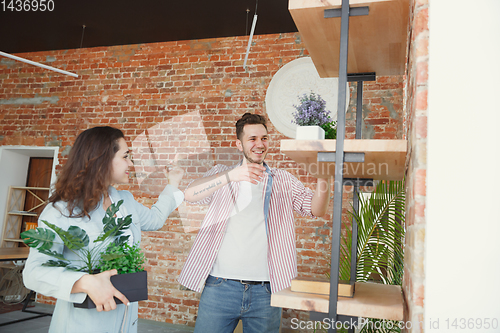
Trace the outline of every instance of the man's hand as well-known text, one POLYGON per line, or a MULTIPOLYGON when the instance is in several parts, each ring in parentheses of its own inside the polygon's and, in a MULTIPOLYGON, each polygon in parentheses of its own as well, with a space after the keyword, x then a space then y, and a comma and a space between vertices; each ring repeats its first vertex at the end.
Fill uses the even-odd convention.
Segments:
POLYGON ((264 166, 254 163, 243 163, 242 165, 231 170, 228 174, 230 181, 236 182, 243 181, 247 181, 256 184, 262 180, 263 176, 263 172, 266 170, 264 166))
POLYGON ((88 274, 81 277, 73 286, 71 293, 85 292, 92 300, 95 303, 97 311, 110 311, 116 309, 116 304, 114 297, 118 298, 120 300, 125 304, 129 304, 128 299, 119 291, 113 286, 110 280, 110 277, 117 274, 117 269, 107 271, 97 274, 88 274))
POLYGON ((247 181, 256 184, 262 180, 265 167, 254 163, 243 163, 242 165, 231 170, 222 172, 208 177, 198 179, 192 182, 185 191, 185 200, 189 202, 193 202, 201 200, 209 196, 217 190, 231 182, 247 181))

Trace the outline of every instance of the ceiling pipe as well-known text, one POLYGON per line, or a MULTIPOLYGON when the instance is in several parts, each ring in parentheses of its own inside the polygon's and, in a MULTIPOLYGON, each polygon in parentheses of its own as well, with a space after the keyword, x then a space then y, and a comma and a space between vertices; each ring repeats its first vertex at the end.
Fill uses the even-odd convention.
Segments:
POLYGON ((257 19, 257 15, 254 15, 252 26, 250 34, 249 39, 245 56, 243 67, 246 67, 247 60, 248 58, 249 52, 251 45, 251 43, 253 36, 256 24, 257 19))
POLYGON ((77 78, 79 78, 77 74, 66 71, 49 66, 32 61, 19 57, 0 51, 0 55, 9 58, 26 63, 36 66, 40 67, 53 71, 67 75, 77 78))
MULTIPOLYGON (((255 29, 257 18, 257 12, 258 4, 258 0, 256 0, 256 4, 253 21, 251 30, 248 43, 244 61, 243 67, 246 68, 249 52, 251 45, 252 40, 255 29)), ((248 13, 248 8, 247 10, 247 15, 248 13)))

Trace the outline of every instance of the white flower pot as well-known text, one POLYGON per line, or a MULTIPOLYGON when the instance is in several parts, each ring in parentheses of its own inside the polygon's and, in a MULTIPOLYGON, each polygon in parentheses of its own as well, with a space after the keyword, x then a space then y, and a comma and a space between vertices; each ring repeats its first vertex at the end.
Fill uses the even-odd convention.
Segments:
POLYGON ((297 126, 296 129, 296 134, 295 139, 298 140, 324 140, 325 138, 325 133, 323 129, 321 127, 317 126, 297 126))

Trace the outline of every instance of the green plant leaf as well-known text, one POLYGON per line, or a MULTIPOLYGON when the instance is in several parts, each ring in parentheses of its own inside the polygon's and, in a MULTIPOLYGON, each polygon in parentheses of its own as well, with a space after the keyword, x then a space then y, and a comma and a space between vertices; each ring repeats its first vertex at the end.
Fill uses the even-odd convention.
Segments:
MULTIPOLYGON (((404 245, 404 234, 405 190, 403 181, 398 182, 390 181, 381 181, 367 200, 359 194, 360 208, 357 214, 353 208, 350 212, 358 228, 358 236, 356 281, 366 281, 375 279, 387 284, 401 284, 403 271, 404 245)), ((350 228, 345 228, 345 234, 342 238, 341 249, 341 262, 339 268, 339 278, 345 280, 350 279, 350 266, 352 233, 350 228)))
POLYGON ((398 321, 384 320, 379 319, 367 318, 364 323, 364 325, 360 331, 360 333, 392 333, 401 332, 398 321))
POLYGON ((57 260, 48 260, 48 261, 42 264, 42 266, 53 267, 68 267, 69 263, 65 261, 57 260))
POLYGON ((142 267, 145 261, 145 256, 140 249, 138 244, 131 246, 126 243, 119 245, 115 243, 110 243, 105 252, 101 254, 101 259, 99 266, 102 271, 107 270, 116 269, 121 274, 142 271, 142 267))
POLYGON ((114 203, 110 205, 106 211, 106 215, 110 217, 112 217, 119 211, 119 207, 123 204, 124 200, 119 200, 116 204, 114 203))
MULTIPOLYGON (((55 233, 50 230, 44 228, 38 227, 38 228, 25 231, 20 234, 21 238, 22 238, 24 243, 30 247, 37 248, 35 247, 41 246, 37 249, 42 250, 48 250, 52 248, 54 241, 55 237, 55 233)), ((45 220, 41 222, 46 222, 45 220)))
POLYGON ((56 258, 61 260, 68 261, 62 254, 55 251, 51 251, 46 249, 38 248, 39 252, 56 258))
POLYGON ((101 256, 102 260, 107 261, 109 261, 124 257, 127 254, 121 253, 103 253, 105 254, 101 254, 101 256))
MULTIPOLYGON (((401 285, 404 271, 403 263, 404 257, 404 239, 405 231, 404 227, 405 213, 405 190, 404 181, 381 181, 367 200, 359 194, 360 206, 357 214, 352 206, 350 213, 358 227, 358 238, 356 272, 356 281, 377 280, 385 284, 401 285)), ((342 236, 341 245, 339 272, 339 280, 350 280, 352 230, 350 224, 343 223, 345 232, 342 236)), ((361 329, 360 333, 380 332, 385 333, 401 331, 396 322, 382 321, 378 319, 368 318, 365 326, 361 329)))
POLYGON ((66 247, 71 250, 77 251, 81 249, 88 244, 88 237, 85 231, 80 228, 76 226, 72 226, 66 231, 57 226, 46 221, 42 221, 50 228, 56 232, 63 242, 66 247))
POLYGON ((102 234, 93 241, 95 242, 101 242, 113 236, 117 231, 117 230, 115 226, 114 228, 109 230, 103 234, 102 234))
POLYGON ((82 229, 76 226, 70 226, 68 229, 68 233, 73 237, 76 239, 80 239, 82 242, 84 247, 88 246, 89 242, 89 238, 85 230, 82 229))
POLYGON ((103 222, 103 226, 104 234, 106 234, 110 235, 113 230, 115 230, 117 225, 116 220, 115 214, 119 211, 119 207, 123 204, 123 200, 119 200, 116 204, 114 203, 110 205, 107 209, 104 217, 102 221, 103 222))
POLYGON ((110 205, 107 210, 104 218, 103 219, 103 229, 104 233, 97 238, 94 242, 100 242, 111 237, 117 236, 122 234, 122 231, 128 229, 132 221, 131 215, 129 215, 124 218, 117 218, 114 216, 123 202, 123 199, 114 204, 110 205))
POLYGON ((128 235, 124 236, 121 236, 116 238, 114 242, 115 245, 119 247, 121 247, 126 243, 127 243, 130 236, 128 235))
MULTIPOLYGON (((330 121, 320 126, 325 132, 325 139, 336 139, 337 133, 337 122, 335 121, 330 121)), ((331 119, 330 117, 327 118, 331 119)))

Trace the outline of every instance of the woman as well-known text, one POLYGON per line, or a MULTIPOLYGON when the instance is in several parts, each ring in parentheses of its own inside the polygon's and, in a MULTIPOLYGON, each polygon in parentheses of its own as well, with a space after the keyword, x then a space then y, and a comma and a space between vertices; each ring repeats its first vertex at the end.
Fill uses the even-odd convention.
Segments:
MULTIPOLYGON (((110 185, 120 183, 129 183, 129 167, 133 166, 122 131, 111 127, 95 127, 82 132, 77 138, 66 163, 59 175, 53 195, 49 199, 49 203, 38 219, 45 220, 67 230, 69 226, 76 225, 85 230, 90 238, 89 245, 103 230, 102 220, 108 207, 113 203, 123 200, 120 210, 122 216, 132 215, 132 223, 129 229, 134 244, 140 242, 142 230, 156 230, 162 227, 169 214, 178 207, 183 200, 183 193, 177 189, 184 171, 176 167, 167 174, 169 183, 160 195, 156 204, 150 209, 135 201, 131 193, 127 191, 118 191, 110 185)), ((110 281, 110 276, 117 274, 116 270, 105 271, 94 275, 73 271, 60 267, 46 267, 41 265, 51 258, 44 254, 39 253, 37 249, 31 249, 23 272, 23 276, 26 287, 42 294, 57 298, 49 332, 137 332, 138 306, 137 302, 129 303, 125 296, 113 287, 110 281), (87 295, 94 301, 97 309, 86 309, 74 308, 73 303, 82 303, 87 295), (124 304, 116 304, 113 297, 120 299, 124 304)), ((59 252, 63 251, 67 258, 77 259, 70 251, 61 244, 58 249, 55 244, 52 249, 59 252)))

